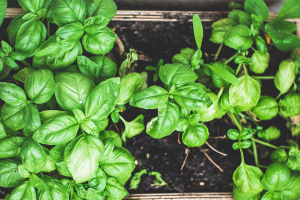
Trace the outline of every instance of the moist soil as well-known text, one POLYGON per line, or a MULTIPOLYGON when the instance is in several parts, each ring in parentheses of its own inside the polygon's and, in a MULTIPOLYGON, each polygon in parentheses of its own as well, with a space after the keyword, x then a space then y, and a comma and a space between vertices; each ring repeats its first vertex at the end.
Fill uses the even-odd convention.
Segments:
MULTIPOLYGON (((136 167, 132 174, 146 168, 148 172, 155 171, 161 173, 163 179, 168 185, 159 187, 153 184, 154 176, 143 175, 137 190, 131 189, 128 182, 126 187, 130 193, 155 193, 190 192, 231 192, 233 187, 232 175, 234 171, 240 164, 240 153, 232 149, 233 140, 221 138, 213 138, 226 135, 228 129, 237 128, 226 114, 222 119, 216 119, 204 124, 208 127, 210 134, 210 138, 206 141, 216 149, 227 154, 227 156, 221 155, 210 149, 206 144, 202 146, 203 149, 216 164, 224 171, 222 172, 212 164, 212 163, 199 148, 191 148, 184 166, 182 170, 181 169, 186 156, 185 152, 187 148, 182 142, 181 138, 182 134, 178 137, 178 132, 171 133, 171 135, 161 139, 154 139, 147 135, 145 131, 138 135, 128 140, 125 146, 132 154, 136 161, 136 167)), ((180 52, 182 48, 188 47, 196 49, 196 45, 193 36, 193 30, 192 23, 188 22, 118 22, 114 21, 109 24, 109 28, 114 28, 125 48, 125 52, 120 56, 120 43, 115 45, 109 56, 120 66, 130 48, 134 48, 139 53, 139 60, 135 64, 135 71, 140 72, 145 71, 145 67, 149 65, 155 66, 159 59, 163 58, 166 63, 172 63, 172 56, 180 52)), ((213 62, 214 55, 220 46, 209 41, 209 37, 211 34, 211 23, 204 23, 204 35, 202 47, 203 59, 205 63, 213 62)), ((275 145, 286 145, 286 138, 290 137, 290 132, 286 127, 286 121, 282 118, 278 116, 271 120, 259 122, 265 129, 272 125, 280 129, 282 134, 280 139, 274 142, 275 145)), ((281 52, 272 45, 269 45, 270 61, 270 65, 265 74, 274 76, 278 68, 280 62, 290 56, 290 52, 281 52)), ((131 121, 140 114, 144 114, 144 122, 147 123, 154 117, 158 115, 157 110, 145 110, 127 105, 127 111, 121 114, 126 121, 131 121)), ((280 93, 275 87, 273 80, 262 80, 262 95, 267 95, 275 97, 280 93)), ((259 164, 266 165, 270 164, 269 153, 273 150, 258 145, 258 151, 262 156, 259 164)), ((223 47, 218 60, 229 58, 237 52, 227 47, 223 47)), ((0 39, 8 41, 6 29, 11 20, 6 18, 0 29, 0 39)), ((153 81, 154 72, 148 72, 148 86, 155 85, 164 86, 160 80, 155 83, 153 81)), ((254 164, 254 158, 250 151, 244 150, 245 154, 245 160, 247 164, 254 164)), ((13 79, 12 74, 17 73, 12 71, 8 77, 0 81, 14 82, 23 88, 23 84, 13 79)), ((12 189, 0 188, 0 198, 4 198, 4 195, 11 191, 12 189)), ((117 125, 120 130, 125 129, 121 121, 117 125)), ((54 34, 57 27, 51 25, 51 34, 54 34)), ((232 61, 229 65, 234 69, 238 66, 232 61)), ((113 130, 117 131, 111 121, 109 127, 113 130)), ((20 63, 20 67, 25 67, 20 63)), ((256 126, 252 124, 253 129, 256 126)), ((88 56, 87 52, 83 53, 88 56)), ((29 58, 28 62, 32 63, 29 58)))

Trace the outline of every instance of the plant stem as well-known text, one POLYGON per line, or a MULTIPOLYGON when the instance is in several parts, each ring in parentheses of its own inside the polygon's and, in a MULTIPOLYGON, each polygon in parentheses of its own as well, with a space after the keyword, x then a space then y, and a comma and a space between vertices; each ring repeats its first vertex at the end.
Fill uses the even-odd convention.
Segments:
POLYGON ((19 61, 21 62, 28 67, 32 68, 30 67, 32 67, 27 61, 23 60, 19 61))
POLYGON ((259 163, 258 159, 257 150, 256 144, 254 140, 254 137, 253 136, 251 137, 253 148, 254 157, 256 166, 259 167, 259 163))
POLYGON ((221 44, 220 45, 214 58, 214 61, 217 60, 223 46, 223 43, 221 44))
POLYGON ((218 100, 220 98, 224 90, 224 86, 221 86, 223 87, 219 90, 218 95, 218 100))
POLYGON ((274 76, 251 76, 251 78, 260 79, 265 79, 265 80, 269 79, 273 79, 276 77, 274 76))
POLYGON ((238 52, 224 62, 224 64, 227 64, 233 60, 238 54, 238 52))
POLYGON ((281 93, 274 99, 276 100, 283 94, 281 93))
POLYGON ((278 149, 278 147, 274 145, 268 143, 257 139, 255 138, 253 138, 253 141, 261 144, 267 146, 271 148, 278 149))
POLYGON ((237 71, 236 69, 236 74, 237 76, 239 72, 242 65, 242 64, 241 62, 238 66, 237 71))
POLYGON ((231 119, 233 120, 237 127, 238 127, 239 131, 242 131, 242 125, 240 124, 239 123, 236 118, 232 112, 229 112, 230 114, 231 119))
POLYGON ((50 22, 47 18, 47 36, 50 37, 50 22))
POLYGON ((260 165, 258 166, 261 168, 268 168, 268 166, 260 165))
MULTIPOLYGON (((244 163, 244 156, 242 148, 240 148, 241 158, 241 162, 244 163)), ((239 142, 240 142, 240 141, 239 140, 239 142)))

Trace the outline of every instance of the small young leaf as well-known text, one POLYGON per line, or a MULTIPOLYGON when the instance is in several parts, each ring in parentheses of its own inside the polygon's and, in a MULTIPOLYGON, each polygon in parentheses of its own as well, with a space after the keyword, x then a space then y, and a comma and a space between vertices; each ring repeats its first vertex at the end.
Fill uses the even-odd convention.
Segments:
POLYGON ((289 60, 285 60, 281 62, 279 66, 279 70, 277 72, 275 76, 274 81, 276 87, 280 92, 282 94, 286 93, 289 90, 293 83, 295 79, 294 68, 295 70, 295 65, 293 61, 289 60))
POLYGON ((182 139, 183 143, 189 147, 197 147, 201 146, 205 143, 209 136, 209 132, 207 127, 203 124, 199 124, 192 126, 190 125, 184 132, 182 136, 182 139))
POLYGON ((299 114, 300 112, 300 94, 296 93, 287 93, 289 94, 285 95, 283 99, 280 99, 279 103, 280 113, 285 117, 295 116, 299 114))
POLYGON ((249 49, 252 45, 253 44, 253 40, 251 36, 251 32, 247 25, 240 24, 234 27, 228 32, 226 34, 224 37, 225 38, 224 43, 225 45, 235 49, 237 50, 239 47, 243 47, 245 50, 249 49))
POLYGON ((202 49, 201 48, 203 37, 203 28, 202 23, 199 16, 196 14, 194 14, 193 19, 193 25, 194 35, 198 49, 202 49))
POLYGON ((230 129, 227 131, 227 135, 229 139, 233 140, 237 140, 238 139, 240 134, 239 133, 236 129, 230 129))
POLYGON ((273 98, 269 96, 261 96, 258 102, 255 107, 252 108, 252 111, 256 114, 259 119, 264 120, 269 120, 273 118, 277 115, 278 111, 278 105, 277 101, 273 98))
POLYGON ((1 39, 1 44, 2 48, 5 53, 10 53, 12 51, 12 47, 6 42, 2 40, 1 39))
POLYGON ((261 74, 265 72, 265 70, 269 67, 269 63, 270 57, 269 53, 267 52, 263 54, 262 54, 258 51, 255 50, 252 56, 251 55, 251 60, 252 60, 249 66, 250 71, 251 71, 257 74, 261 74))
POLYGON ((121 119, 125 126, 125 130, 122 134, 122 138, 127 137, 127 138, 131 138, 139 134, 145 129, 144 122, 144 117, 141 113, 140 115, 130 122, 125 121, 122 117, 121 119))

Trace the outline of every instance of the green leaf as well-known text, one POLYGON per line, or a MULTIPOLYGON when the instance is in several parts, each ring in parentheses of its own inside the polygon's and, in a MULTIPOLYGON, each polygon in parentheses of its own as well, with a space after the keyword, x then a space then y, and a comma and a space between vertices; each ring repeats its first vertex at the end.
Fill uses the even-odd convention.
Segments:
POLYGON ((98 32, 102 29, 106 27, 110 20, 107 18, 103 16, 96 16, 94 17, 90 17, 85 20, 84 21, 84 31, 87 33, 92 35, 98 32))
POLYGON ((65 143, 72 140, 76 137, 79 127, 77 120, 73 117, 69 115, 63 115, 55 117, 47 121, 35 131, 32 138, 40 143, 50 145, 56 145, 65 143))
POLYGON ((139 134, 145 129, 144 122, 144 118, 143 114, 138 115, 135 119, 130 122, 125 121, 122 117, 121 119, 125 126, 125 130, 122 134, 122 139, 123 137, 130 138, 131 138, 139 134))
POLYGON ((290 147, 289 154, 289 155, 286 165, 290 170, 293 170, 300 171, 300 153, 299 146, 297 145, 293 145, 290 147))
POLYGON ((21 164, 18 161, 10 159, 2 159, 0 163, 0 174, 1 172, 0 181, 0 186, 3 187, 9 188, 16 187, 23 183, 25 179, 21 176, 17 166, 21 164))
POLYGON ((85 199, 98 199, 99 194, 98 194, 96 190, 92 188, 85 188, 88 187, 86 184, 76 184, 75 187, 74 187, 79 197, 85 199))
POLYGON ((10 53, 12 51, 12 47, 6 42, 2 40, 1 39, 1 44, 2 48, 5 53, 10 53))
POLYGON ((193 17, 193 25, 194 35, 198 49, 202 49, 201 48, 203 37, 203 28, 200 18, 197 14, 194 14, 193 17))
POLYGON ((102 131, 108 126, 109 120, 107 117, 106 119, 96 120, 92 120, 93 123, 97 126, 98 130, 98 131, 102 131))
POLYGON ((103 16, 111 20, 115 15, 117 12, 117 6, 113 0, 83 0, 86 2, 87 6, 87 13, 89 17, 94 16, 103 16))
POLYGON ((24 118, 26 125, 26 129, 29 134, 32 135, 35 130, 39 127, 41 126, 41 121, 39 113, 37 108, 36 105, 30 104, 29 104, 26 109, 25 113, 24 118))
POLYGON ((50 70, 44 69, 40 69, 31 74, 26 78, 24 87, 26 92, 30 99, 32 99, 32 102, 38 104, 42 104, 48 102, 51 98, 55 91, 55 83, 53 74, 50 70))
POLYGON ((251 36, 251 32, 249 28, 246 25, 240 24, 231 29, 230 31, 226 33, 224 43, 225 45, 235 49, 237 50, 239 47, 243 47, 245 50, 249 49, 252 45, 253 44, 253 40, 251 36))
POLYGON ((246 0, 245 3, 244 8, 245 6, 245 10, 249 15, 254 14, 262 18, 263 22, 264 21, 269 18, 269 10, 267 6, 263 0, 246 0))
POLYGON ((247 128, 243 128, 241 132, 240 133, 239 138, 243 140, 247 140, 256 133, 256 130, 255 129, 247 128))
POLYGON ((256 46, 258 50, 258 51, 261 55, 265 55, 267 53, 268 49, 265 41, 261 36, 256 36, 258 37, 255 37, 256 46))
POLYGON ((141 180, 141 176, 145 174, 147 174, 147 169, 143 169, 139 172, 136 172, 131 179, 130 186, 131 189, 137 189, 139 184, 141 180))
MULTIPOLYGON (((254 38, 257 43, 257 38, 262 39, 263 43, 264 42, 261 36, 259 36, 260 34, 260 29, 261 29, 263 25, 263 21, 262 18, 254 14, 251 14, 252 25, 251 23, 250 28, 252 35, 252 36, 256 37, 254 38)), ((265 53, 267 50, 266 43, 265 45, 266 51, 261 52, 261 53, 265 53)))
POLYGON ((272 191, 276 191, 281 189, 290 182, 291 177, 291 173, 287 167, 283 164, 279 163, 272 163, 267 169, 267 170, 261 182, 262 185, 265 190, 272 191))
POLYGON ((296 0, 287 0, 283 5, 280 10, 278 16, 278 18, 283 19, 289 19, 300 18, 299 12, 298 12, 300 8, 300 2, 296 0))
POLYGON ((226 18, 222 18, 224 19, 221 19, 213 23, 211 26, 212 29, 219 27, 231 25, 234 26, 238 25, 239 24, 232 19, 226 18))
POLYGON ((85 121, 84 119, 82 123, 81 121, 81 126, 82 130, 86 132, 88 134, 92 135, 96 137, 100 136, 99 135, 100 130, 99 130, 97 125, 94 123, 95 122, 89 119, 85 119, 85 121))
POLYGON ((46 37, 46 33, 47 31, 45 26, 41 21, 37 20, 31 20, 25 22, 21 25, 16 37, 15 46, 16 51, 22 54, 26 58, 32 57, 43 42, 45 41, 46 37))
POLYGON ((272 162, 279 162, 285 164, 288 158, 288 156, 286 152, 285 153, 285 149, 278 149, 276 150, 270 155, 272 162))
POLYGON ((56 165, 57 171, 60 175, 68 177, 72 177, 72 175, 69 170, 65 162, 63 161, 59 162, 57 162, 56 165))
POLYGON ((286 93, 289 90, 293 83, 295 79, 294 68, 295 70, 295 65, 293 61, 289 60, 285 60, 281 62, 279 66, 279 70, 277 72, 275 76, 274 81, 276 87, 280 92, 282 94, 286 93))
POLYGON ((39 11, 39 10, 43 8, 45 0, 37 0, 33 1, 23 0, 18 0, 18 2, 23 9, 27 12, 30 12, 35 13, 39 11))
POLYGON ((1 117, 0 119, 0 139, 2 139, 6 137, 7 137, 7 135, 2 122, 1 117))
POLYGON ((94 174, 97 170, 100 160, 102 154, 104 150, 104 146, 101 140, 97 138, 90 135, 81 135, 68 144, 65 150, 64 155, 64 160, 66 164, 76 183, 81 183, 89 180, 94 174))
POLYGON ((114 139, 113 137, 110 137, 106 138, 102 140, 104 145, 104 149, 105 149, 100 161, 100 164, 103 160, 104 161, 110 157, 114 148, 114 139))
POLYGON ((289 94, 285 95, 283 99, 280 99, 279 103, 280 113, 285 117, 295 116, 299 114, 300 112, 300 94, 296 93, 287 93, 289 94))
POLYGON ((283 19, 277 19, 270 22, 265 25, 265 30, 269 35, 273 41, 273 42, 277 43, 280 42, 287 43, 291 42, 293 38, 293 34, 292 34, 296 29, 297 31, 297 25, 294 24, 294 23, 287 21, 286 21, 283 19))
MULTIPOLYGON (((180 49, 180 53, 173 56, 172 58, 172 62, 174 63, 178 63, 189 66, 191 65, 192 58, 196 51, 193 49, 189 48, 185 48, 181 50, 180 49)), ((165 64, 169 67, 175 66, 174 65, 174 64, 165 64)), ((177 68, 173 69, 170 70, 179 70, 181 69, 177 69, 178 67, 177 68)))
POLYGON ((94 54, 105 54, 109 52, 113 47, 115 40, 117 36, 114 32, 107 27, 104 28, 93 34, 89 34, 87 33, 83 36, 82 43, 86 51, 91 53, 94 54))
POLYGON ((47 186, 44 181, 37 176, 38 175, 32 174, 29 176, 29 181, 32 186, 38 189, 46 189, 47 187, 47 186))
POLYGON ((51 13, 52 18, 53 16, 54 21, 57 25, 61 27, 67 24, 74 22, 83 22, 86 16, 86 5, 84 1, 82 0, 59 0, 61 1, 56 1, 53 9, 51 13))
POLYGON ((84 33, 84 29, 83 25, 79 22, 75 22, 68 24, 59 28, 56 32, 55 34, 59 37, 63 39, 70 40, 78 40, 82 37, 84 33))
POLYGON ((166 64, 161 66, 159 70, 159 76, 163 83, 170 87, 173 85, 182 85, 191 83, 195 83, 198 77, 193 71, 192 69, 185 65, 176 63, 174 64, 166 64))
POLYGON ((12 58, 8 57, 4 57, 4 62, 10 67, 14 70, 18 70, 20 67, 18 65, 12 58))
POLYGON ((292 199, 294 200, 299 199, 300 195, 300 190, 299 192, 298 186, 300 183, 300 176, 299 172, 292 171, 291 174, 292 175, 290 180, 287 185, 283 186, 283 188, 279 191, 282 193, 283 197, 283 199, 292 199))
POLYGON ((213 104, 213 102, 205 91, 196 85, 185 85, 187 86, 183 86, 175 90, 176 91, 172 94, 173 96, 175 101, 182 107, 192 110, 196 110, 208 108, 213 104))
POLYGON ((13 59, 19 61, 21 61, 25 59, 25 57, 20 53, 16 52, 12 52, 8 55, 13 59))
POLYGON ((125 174, 129 174, 134 170, 135 166, 135 161, 133 157, 129 151, 124 148, 116 147, 115 147, 113 151, 110 155, 106 160, 102 160, 100 164, 104 171, 109 175, 114 177, 118 177, 123 175, 125 174))
POLYGON ((77 73, 61 72, 63 73, 58 73, 55 78, 56 85, 55 94, 56 99, 58 103, 63 109, 67 111, 71 111, 74 109, 84 110, 84 108, 89 96, 95 87, 95 84, 88 78, 81 74, 77 73))
POLYGON ((22 88, 19 87, 14 84, 5 82, 0 82, 0 98, 8 104, 15 105, 20 105, 25 103, 27 99, 26 95, 22 88))
POLYGON ((216 94, 212 93, 209 93, 207 94, 210 99, 213 103, 213 104, 208 107, 204 108, 201 108, 194 111, 194 113, 196 113, 200 115, 200 121, 204 121, 205 122, 210 121, 214 119, 218 113, 219 109, 218 102, 218 96, 216 94))
POLYGON ((44 190, 40 190, 39 196, 39 200, 49 200, 49 197, 53 199, 60 199, 65 200, 69 199, 69 196, 66 189, 62 183, 58 180, 46 175, 44 175, 44 182, 46 183, 47 187, 48 188, 44 190))
POLYGON ((21 14, 19 15, 11 21, 11 22, 7 28, 7 33, 9 41, 12 46, 15 46, 15 42, 17 34, 21 26, 24 22, 25 22, 27 21, 22 19, 22 18, 24 15, 25 14, 21 14))
POLYGON ((10 105, 6 103, 5 103, 2 108, 1 111, 1 117, 3 121, 4 125, 13 130, 18 130, 24 128, 26 124, 25 123, 24 118, 26 110, 26 104, 14 105, 10 105))
POLYGON ((149 176, 155 176, 156 178, 157 179, 153 180, 153 183, 158 186, 163 186, 168 184, 163 180, 161 176, 162 176, 159 172, 153 171, 151 172, 149 172, 149 176))
POLYGON ((6 14, 7 4, 7 0, 1 0, 0 3, 0 27, 4 19, 6 14))
POLYGON ((261 74, 265 72, 265 70, 269 67, 269 63, 270 57, 269 53, 267 52, 263 54, 262 54, 258 51, 255 50, 252 56, 251 57, 252 61, 249 65, 250 72, 251 71, 257 74, 261 74))
POLYGON ((114 110, 119 93, 120 78, 116 78, 111 78, 101 83, 95 87, 88 97, 87 102, 85 108, 85 113, 87 117, 88 118, 92 120, 100 120, 105 118, 114 110))
POLYGON ((156 139, 159 139, 169 135, 174 131, 175 131, 178 125, 180 116, 180 112, 179 107, 174 103, 168 102, 163 106, 159 107, 158 112, 158 117, 152 118, 152 120, 147 124, 146 129, 147 134, 156 139))
POLYGON ((114 140, 114 145, 118 147, 122 147, 122 142, 121 138, 119 134, 111 130, 105 130, 101 132, 100 131, 99 137, 102 141, 106 138, 108 138, 112 137, 114 140))
POLYGON ((211 37, 208 39, 212 42, 218 44, 220 44, 224 43, 224 38, 225 34, 233 28, 233 25, 225 25, 227 26, 223 26, 217 27, 212 30, 211 37))
POLYGON ((234 183, 233 185, 233 191, 234 199, 239 200, 260 200, 261 196, 260 198, 260 193, 252 194, 254 193, 245 193, 238 189, 236 185, 234 183))
POLYGON ((219 108, 223 109, 221 110, 223 111, 227 111, 225 112, 229 111, 232 107, 232 106, 229 101, 229 91, 227 90, 225 91, 223 91, 223 93, 219 101, 219 108))
POLYGON ((251 19, 250 15, 243 11, 239 10, 235 10, 231 11, 228 15, 228 18, 231 19, 235 20, 237 23, 247 25, 245 26, 250 26, 251 24, 251 19))
POLYGON ((234 183, 239 190, 245 193, 249 193, 254 194, 260 193, 263 189, 261 184, 260 181, 263 175, 263 172, 257 167, 251 166, 246 164, 242 162, 238 168, 235 171, 233 175, 233 179, 234 183))
POLYGON ((119 105, 125 104, 129 101, 134 94, 140 91, 144 83, 143 79, 140 74, 134 72, 125 76, 120 79, 120 93, 117 102, 117 104, 121 104, 119 105))
POLYGON ((248 140, 244 141, 242 141, 240 145, 240 148, 246 149, 250 147, 252 145, 252 141, 248 140))
POLYGON ((22 199, 37 200, 36 196, 36 192, 34 187, 28 182, 30 181, 26 181, 22 183, 23 184, 19 186, 14 189, 9 196, 9 199, 13 200, 22 199))
POLYGON ((25 168, 24 166, 18 163, 18 166, 17 166, 19 174, 25 179, 25 178, 29 178, 30 174, 25 168))
POLYGON ((229 139, 233 140, 237 140, 239 137, 240 133, 235 129, 230 129, 227 131, 227 135, 229 139))
POLYGON ((183 143, 189 147, 197 147, 201 146, 205 143, 209 136, 209 132, 207 127, 203 124, 196 124, 198 125, 189 126, 184 132, 182 136, 182 139, 183 143))
POLYGON ((269 96, 261 96, 258 102, 255 107, 252 108, 252 110, 257 116, 259 118, 262 120, 269 120, 277 116, 278 110, 278 105, 277 101, 273 98, 269 96))
POLYGON ((67 143, 62 143, 64 144, 59 144, 52 148, 49 153, 50 153, 51 158, 57 163, 60 162, 64 161, 64 151, 66 147, 69 144, 67 143))
POLYGON ((45 165, 42 170, 42 172, 47 172, 49 173, 55 170, 56 169, 55 162, 52 158, 49 151, 46 147, 43 147, 44 150, 47 156, 47 160, 45 165))
POLYGON ((163 106, 167 103, 168 99, 168 92, 164 89, 160 87, 156 86, 152 86, 148 88, 140 91, 140 92, 134 94, 131 99, 130 101, 130 105, 133 106, 141 108, 150 109, 154 109, 163 106))
POLYGON ((90 188, 96 189, 98 193, 99 193, 103 191, 104 191, 106 184, 106 175, 104 171, 100 168, 98 168, 96 172, 88 182, 90 188))
MULTIPOLYGON (((213 73, 212 74, 213 79, 214 79, 218 78, 214 76, 214 74, 218 76, 219 77, 224 80, 223 82, 224 86, 228 86, 230 82, 231 83, 236 84, 238 83, 238 79, 236 77, 234 72, 231 67, 221 62, 212 62, 214 63, 206 64, 205 66, 211 69, 213 73)), ((221 86, 222 87, 217 87, 219 88, 223 87, 221 86)))
POLYGON ((66 115, 67 113, 66 111, 52 110, 46 110, 39 113, 40 115, 40 119, 41 117, 42 122, 45 122, 54 117, 56 117, 62 115, 66 115))
POLYGON ((22 18, 24 20, 34 20, 39 19, 39 18, 38 14, 34 13, 29 13, 25 14, 22 18))
POLYGON ((236 107, 242 111, 246 111, 250 109, 256 105, 259 100, 261 89, 259 84, 256 80, 251 78, 248 74, 245 74, 245 75, 239 78, 238 77, 239 83, 237 84, 232 84, 229 89, 229 100, 231 105, 236 107))
POLYGON ((42 146, 37 142, 30 138, 29 138, 23 143, 22 147, 21 152, 22 163, 27 171, 34 173, 38 173, 42 170, 45 165, 47 161, 47 156, 42 146))
POLYGON ((105 191, 109 199, 123 199, 128 193, 127 191, 124 187, 116 178, 110 177, 107 180, 106 188, 105 191))

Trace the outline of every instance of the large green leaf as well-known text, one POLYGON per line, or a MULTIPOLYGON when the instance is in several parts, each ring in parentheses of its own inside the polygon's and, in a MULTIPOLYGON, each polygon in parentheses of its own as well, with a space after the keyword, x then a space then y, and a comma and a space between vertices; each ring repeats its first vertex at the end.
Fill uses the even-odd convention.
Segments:
POLYGON ((18 130, 24 128, 26 124, 24 118, 26 110, 26 104, 14 105, 10 105, 6 103, 5 103, 2 108, 1 111, 1 117, 3 121, 4 125, 13 130, 18 130))
POLYGON ((36 105, 30 104, 29 104, 26 109, 25 113, 24 118, 26 124, 26 128, 25 126, 28 135, 30 135, 41 125, 41 121, 39 113, 36 105))
POLYGON ((62 26, 73 22, 83 22, 86 16, 86 4, 85 4, 84 0, 57 0, 55 4, 53 9, 51 13, 52 18, 53 16, 54 21, 58 26, 62 26))
POLYGON ((15 46, 15 42, 17 34, 21 26, 24 22, 25 22, 27 21, 22 19, 22 18, 24 15, 25 14, 21 14, 19 15, 11 21, 11 22, 7 28, 8 39, 9 39, 11 45, 14 46, 15 46))
POLYGON ((115 15, 117 11, 117 6, 113 0, 83 0, 86 2, 87 6, 87 12, 88 16, 103 16, 109 19, 112 19, 115 15))
POLYGON ((43 8, 45 1, 46 0, 36 0, 32 1, 26 0, 18 0, 19 5, 27 12, 36 13, 41 9, 43 8))
POLYGON ((201 146, 205 143, 209 136, 209 132, 207 127, 203 124, 196 124, 198 125, 188 126, 188 127, 184 132, 182 136, 182 139, 183 143, 189 147, 197 147, 201 146))
POLYGON ((287 93, 289 94, 285 95, 283 99, 280 99, 279 103, 280 113, 285 117, 295 116, 299 114, 300 112, 300 94, 296 93, 287 93))
POLYGON ((49 176, 45 175, 44 178, 44 180, 47 186, 47 188, 43 190, 40 190, 40 194, 39 192, 38 195, 39 200, 60 200, 68 200, 69 198, 69 196, 64 186, 60 181, 49 176))
POLYGON ((133 157, 129 151, 124 148, 116 147, 115 147, 113 151, 107 159, 102 161, 101 162, 100 164, 104 171, 109 175, 115 177, 123 176, 125 174, 129 174, 134 170, 135 166, 135 161, 133 157))
POLYGON ((97 16, 93 17, 90 17, 85 20, 84 21, 84 31, 88 33, 88 34, 92 34, 96 33, 105 27, 106 27, 110 20, 107 18, 103 16, 97 16))
POLYGON ((260 197, 260 193, 252 194, 254 193, 245 193, 240 190, 239 190, 235 184, 233 184, 233 191, 234 199, 237 200, 258 200, 262 199, 260 197))
POLYGON ((85 113, 87 117, 88 118, 94 121, 103 119, 105 118, 114 110, 119 93, 120 89, 119 87, 120 83, 120 78, 112 78, 100 83, 100 84, 95 87, 88 97, 87 102, 85 108, 85 113))
POLYGON ((251 24, 251 16, 245 12, 240 10, 233 10, 228 14, 228 18, 233 20, 240 24, 245 24, 243 25, 250 26, 251 24))
POLYGON ((277 72, 275 76, 274 81, 276 87, 280 92, 282 94, 287 93, 290 88, 293 84, 296 76, 295 75, 294 71, 295 69, 295 65, 293 61, 289 60, 285 60, 281 62, 279 66, 279 70, 277 72))
POLYGON ((5 159, 0 161, 0 172, 1 176, 0 177, 0 186, 3 187, 9 188, 18 186, 24 182, 25 178, 22 177, 19 172, 18 167, 20 164, 18 161, 10 159, 5 159))
POLYGON ((247 25, 239 24, 231 29, 224 37, 225 37, 224 44, 232 48, 237 49, 240 47, 242 47, 246 50, 250 48, 252 46, 253 42, 253 40, 251 36, 251 32, 247 25))
POLYGON ((269 10, 267 6, 263 0, 246 0, 245 2, 245 6, 244 6, 246 11, 249 15, 254 14, 262 18, 263 22, 264 21, 269 18, 269 10))
POLYGON ((34 173, 38 173, 42 170, 45 165, 47 161, 47 156, 42 146, 37 142, 30 138, 29 138, 23 143, 22 147, 21 152, 22 163, 26 169, 28 171, 34 173))
POLYGON ((278 105, 277 101, 273 98, 269 96, 261 96, 258 102, 254 108, 252 108, 252 110, 257 116, 259 118, 262 120, 269 120, 276 116, 278 112, 278 105))
POLYGON ((45 122, 49 120, 54 117, 56 117, 62 115, 66 115, 67 113, 66 111, 52 110, 46 110, 39 113, 40 115, 40 119, 41 117, 42 122, 45 122))
POLYGON ((9 196, 8 200, 37 200, 35 188, 31 185, 29 181, 25 181, 24 183, 13 190, 9 196))
POLYGON ((211 37, 208 39, 212 42, 217 44, 221 44, 224 43, 224 38, 225 34, 233 28, 233 26, 231 25, 225 25, 227 26, 222 26, 214 28, 212 31, 211 37))
POLYGON ((283 19, 289 19, 300 18, 299 10, 300 8, 300 2, 297 0, 286 0, 282 7, 281 8, 278 15, 278 18, 283 19))
POLYGON ((16 51, 20 53, 26 57, 24 58, 27 58, 33 56, 42 43, 45 41, 46 37, 46 33, 47 31, 45 26, 41 21, 37 20, 30 20, 25 22, 21 25, 16 37, 15 46, 16 51))
POLYGON ((61 72, 63 73, 58 73, 55 78, 56 85, 55 94, 56 99, 58 103, 61 107, 67 111, 71 111, 74 109, 84 110, 85 105, 89 96, 94 88, 95 88, 95 84, 90 79, 85 76, 81 74, 77 73, 61 72))
POLYGON ((58 116, 51 119, 46 122, 35 131, 33 135, 34 140, 38 141, 40 143, 50 145, 54 145, 63 144, 74 139, 76 137, 79 127, 77 120, 73 117, 69 115, 60 115, 62 116, 58 116))
POLYGON ((169 102, 161 106, 158 110, 158 117, 152 118, 152 120, 147 124, 146 129, 147 134, 156 139, 159 139, 169 135, 174 131, 175 131, 178 125, 180 116, 180 111, 178 106, 174 103, 169 102))
POLYGON ((27 67, 23 68, 16 73, 18 74, 14 74, 13 77, 15 79, 23 83, 25 83, 26 78, 31 74, 36 71, 36 70, 30 67, 27 67))
MULTIPOLYGON (((206 64, 205 66, 211 69, 213 73, 212 72, 212 77, 215 85, 217 86, 215 87, 221 88, 223 86, 229 86, 230 84, 231 83, 236 84, 238 83, 238 79, 236 77, 234 72, 231 67, 227 65, 222 62, 212 62, 214 63, 206 64), (223 79, 222 81, 222 86, 220 87, 220 84, 216 84, 216 78, 217 79, 221 79, 219 78, 223 79)), ((221 82, 220 81, 217 81, 217 82, 221 82)))
POLYGON ((49 152, 51 157, 56 163, 64 161, 64 151, 66 147, 68 144, 69 143, 65 143, 57 145, 50 150, 50 152, 49 152))
POLYGON ((80 22, 75 22, 71 23, 59 28, 56 32, 55 34, 59 37, 63 39, 72 40, 80 40, 84 33, 83 26, 80 22))
POLYGON ((267 52, 263 54, 262 54, 258 51, 255 50, 252 56, 251 57, 252 60, 250 64, 249 65, 249 69, 253 72, 257 74, 261 74, 265 72, 265 70, 269 67, 269 63, 270 57, 269 53, 267 52))
POLYGON ((108 196, 109 199, 123 199, 128 193, 126 189, 124 187, 116 178, 110 177, 107 179, 107 183, 105 191, 108 196))
POLYGON ((27 98, 25 93, 24 90, 14 84, 5 82, 0 82, 0 98, 8 104, 17 105, 23 104, 26 102, 27 98))
POLYGON ((273 42, 278 43, 278 42, 289 43, 293 40, 293 33, 296 29, 297 31, 297 25, 294 24, 294 23, 287 21, 286 21, 283 19, 277 19, 270 22, 265 25, 265 30, 269 35, 273 41, 273 42))
POLYGON ((76 183, 81 183, 89 180, 96 172, 99 166, 100 159, 102 154, 104 150, 104 146, 101 140, 97 138, 90 135, 85 134, 78 137, 68 144, 65 150, 64 155, 64 160, 66 164, 76 183))
POLYGON ((4 19, 6 14, 7 4, 7 0, 0 0, 0 28, 1 26, 1 25, 4 19))
POLYGON ((291 171, 291 178, 289 182, 284 186, 283 187, 280 191, 283 195, 283 199, 288 199, 295 200, 299 199, 300 195, 300 191, 299 191, 298 187, 300 183, 300 172, 293 171, 292 173, 291 171))
POLYGON ((47 156, 47 160, 45 166, 43 167, 42 172, 47 172, 49 173, 55 170, 56 168, 55 162, 56 163, 52 158, 50 154, 50 151, 45 147, 43 147, 44 150, 47 156))
POLYGON ((41 69, 31 74, 26 78, 24 87, 27 94, 32 101, 34 103, 38 104, 42 104, 48 102, 51 98, 55 91, 55 83, 53 73, 49 70, 45 69, 41 69))
MULTIPOLYGON (((186 67, 191 65, 192 58, 196 51, 194 49, 188 48, 183 48, 185 49, 181 49, 179 54, 175 54, 172 58, 172 62, 175 63, 179 63, 184 65, 188 65, 186 67)), ((177 65, 171 64, 166 64, 166 66, 171 67, 177 65)), ((173 68, 175 69, 170 69, 176 73, 177 68, 173 68)), ((167 68, 166 68, 166 70, 171 70, 167 68)), ((173 76, 172 73, 171 76, 173 76)), ((161 64, 160 66, 162 66, 161 64)), ((184 68, 183 70, 185 70, 184 68)), ((166 75, 168 75, 167 73, 166 75)), ((166 78, 168 78, 167 76, 166 78)))
POLYGON ((88 183, 90 188, 92 188, 96 190, 98 191, 96 192, 102 192, 105 188, 106 184, 106 180, 107 178, 105 172, 102 170, 104 169, 98 168, 96 172, 93 176, 89 181, 88 183))

